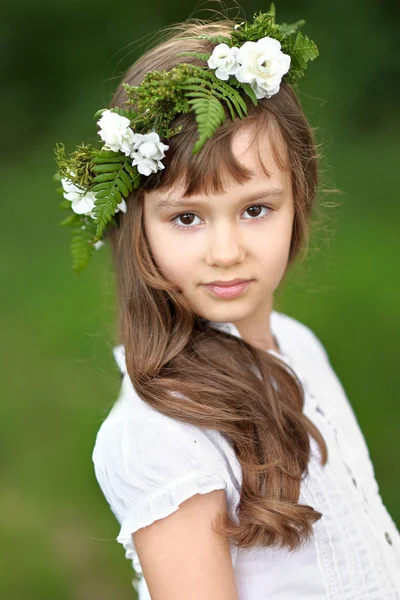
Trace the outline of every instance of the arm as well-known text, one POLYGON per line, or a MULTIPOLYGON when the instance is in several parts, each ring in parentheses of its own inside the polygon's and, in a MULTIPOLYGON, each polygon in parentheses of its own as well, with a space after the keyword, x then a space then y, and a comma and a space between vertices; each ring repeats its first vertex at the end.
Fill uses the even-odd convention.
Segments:
POLYGON ((152 600, 239 600, 234 574, 228 541, 213 531, 212 525, 219 513, 226 511, 226 490, 214 490, 204 494, 196 494, 183 502, 178 509, 167 517, 156 521, 150 525, 137 530, 132 535, 152 600))

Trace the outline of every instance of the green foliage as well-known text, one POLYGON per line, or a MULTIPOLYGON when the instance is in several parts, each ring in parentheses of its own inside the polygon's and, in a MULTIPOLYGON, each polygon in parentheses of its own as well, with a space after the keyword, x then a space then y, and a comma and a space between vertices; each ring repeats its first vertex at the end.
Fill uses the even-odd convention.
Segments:
POLYGON ((265 13, 259 12, 254 14, 252 23, 245 22, 238 24, 231 34, 230 46, 240 46, 247 41, 252 41, 256 42, 260 38, 269 36, 278 40, 281 44, 282 52, 291 56, 291 64, 288 73, 282 77, 292 84, 302 77, 307 67, 307 62, 318 57, 319 53, 318 49, 315 43, 306 36, 302 34, 299 30, 305 23, 304 18, 298 21, 290 24, 285 23, 277 24, 275 20, 276 15, 275 6, 272 2, 269 11, 265 13))
POLYGON ((97 226, 94 241, 98 241, 101 237, 106 226, 115 214, 118 205, 129 196, 130 192, 139 185, 140 177, 136 168, 131 166, 131 160, 129 156, 124 156, 123 154, 102 150, 94 153, 91 163, 91 170, 94 175, 92 191, 96 194, 95 206, 93 210, 95 216, 93 221, 97 226))
POLYGON ((199 138, 193 148, 193 154, 198 153, 206 141, 213 136, 216 130, 225 118, 224 103, 229 111, 232 119, 237 117, 242 118, 247 114, 247 106, 241 95, 236 89, 226 82, 216 78, 213 72, 201 68, 194 65, 188 65, 193 72, 194 76, 187 78, 185 83, 180 86, 185 92, 185 96, 190 98, 189 102, 195 112, 198 125, 199 138))
MULTIPOLYGON (((131 166, 129 157, 112 151, 94 149, 90 146, 80 145, 70 156, 66 155, 64 144, 59 144, 56 148, 56 158, 59 169, 56 175, 57 180, 64 177, 81 187, 84 193, 92 192, 96 195, 95 205, 93 211, 94 217, 87 215, 78 215, 72 210, 70 201, 65 199, 59 205, 60 210, 68 210, 70 214, 59 224, 72 228, 72 234, 71 249, 73 261, 73 268, 79 273, 88 265, 93 253, 93 243, 100 240, 106 226, 112 221, 118 205, 139 185, 140 176, 136 168, 131 166)), ((132 115, 132 111, 125 111, 126 116, 132 115)), ((56 190, 63 194, 63 187, 56 190)))
POLYGON ((183 56, 196 58, 203 61, 207 62, 211 55, 211 53, 205 53, 185 51, 185 52, 178 53, 178 56, 183 56))
MULTIPOLYGON (((125 117, 132 121, 136 118, 137 118, 137 114, 134 110, 116 106, 112 108, 112 112, 114 112, 123 117, 125 117)), ((101 109, 95 113, 94 118, 96 119, 100 117, 101 117, 102 113, 108 110, 110 110, 106 108, 102 109, 101 109)))
MULTIPOLYGON (((190 38, 188 39, 207 39, 211 44, 216 45, 220 44, 221 43, 225 43, 230 46, 231 41, 232 40, 228 37, 222 35, 214 36, 209 36, 205 34, 201 34, 201 35, 190 38)), ((183 56, 184 53, 179 54, 183 56)))
POLYGON ((67 157, 64 144, 56 144, 55 153, 56 160, 58 167, 58 172, 57 174, 59 178, 67 178, 75 184, 86 189, 90 186, 93 178, 91 173, 90 162, 94 148, 90 145, 81 144, 67 157))
POLYGON ((167 139, 178 133, 169 126, 178 114, 190 112, 191 107, 180 85, 191 75, 189 66, 183 63, 168 71, 152 71, 146 74, 139 86, 132 86, 124 82, 123 86, 128 97, 127 105, 135 107, 137 115, 132 121, 132 126, 135 131, 144 133, 154 129, 159 133, 160 137, 167 139))

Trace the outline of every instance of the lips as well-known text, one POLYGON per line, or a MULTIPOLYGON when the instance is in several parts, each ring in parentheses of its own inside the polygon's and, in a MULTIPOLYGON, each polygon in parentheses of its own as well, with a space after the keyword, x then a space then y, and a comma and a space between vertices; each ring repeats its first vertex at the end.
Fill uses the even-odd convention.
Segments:
POLYGON ((228 281, 218 281, 218 280, 210 282, 210 283, 204 285, 210 285, 222 287, 227 287, 244 282, 251 281, 247 279, 243 279, 237 278, 239 279, 235 279, 228 281))

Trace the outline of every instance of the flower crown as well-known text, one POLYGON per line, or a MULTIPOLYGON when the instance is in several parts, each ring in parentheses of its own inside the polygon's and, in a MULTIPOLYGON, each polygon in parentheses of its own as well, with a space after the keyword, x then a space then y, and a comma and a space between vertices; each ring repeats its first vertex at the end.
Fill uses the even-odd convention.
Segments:
POLYGON ((256 106, 259 99, 270 97, 279 92, 282 78, 293 84, 304 75, 309 60, 314 60, 319 54, 316 44, 298 30, 306 22, 302 20, 292 24, 275 24, 275 7, 272 2, 268 13, 256 12, 251 23, 243 22, 234 25, 229 37, 201 35, 195 39, 206 39, 215 45, 212 53, 182 52, 177 56, 189 56, 205 61, 207 66, 201 67, 188 63, 180 63, 169 71, 149 71, 138 86, 122 84, 128 98, 125 108, 100 109, 94 116, 100 129, 98 133, 104 144, 100 150, 82 143, 67 157, 63 144, 57 144, 55 150, 58 169, 54 179, 63 185, 57 190, 65 196, 59 207, 71 213, 60 224, 73 228, 71 248, 74 269, 79 273, 87 266, 94 250, 103 245, 102 237, 106 226, 116 225, 115 214, 127 210, 126 200, 132 190, 139 187, 141 179, 165 168, 162 161, 169 146, 162 142, 179 133, 181 126, 171 130, 171 123, 180 114, 194 112, 198 131, 198 138, 193 148, 193 154, 197 153, 225 120, 226 108, 232 119, 245 117, 247 113, 246 95, 256 106))

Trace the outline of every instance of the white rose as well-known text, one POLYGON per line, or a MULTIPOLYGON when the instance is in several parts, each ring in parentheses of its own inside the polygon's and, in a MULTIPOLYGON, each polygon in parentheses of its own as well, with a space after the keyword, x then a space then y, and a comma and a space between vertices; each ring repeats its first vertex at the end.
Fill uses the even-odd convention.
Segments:
POLYGON ((134 134, 134 139, 133 150, 130 155, 133 159, 132 166, 137 166, 139 173, 147 176, 154 172, 165 168, 160 159, 165 158, 165 151, 170 147, 161 142, 158 133, 154 132, 151 132, 147 134, 134 134))
POLYGON ((131 152, 135 134, 131 128, 129 119, 109 110, 103 112, 101 117, 97 123, 100 128, 99 135, 104 142, 106 149, 116 152, 122 151, 127 156, 129 156, 131 152))
POLYGON ((239 66, 236 59, 239 49, 235 47, 230 48, 227 44, 221 43, 216 46, 207 62, 208 66, 212 69, 216 69, 215 73, 216 77, 222 80, 228 80, 230 75, 235 75, 238 67, 239 66))
POLYGON ((257 42, 247 41, 240 47, 237 56, 237 60, 240 66, 237 70, 236 77, 240 82, 249 83, 255 94, 258 99, 266 97, 270 97, 278 92, 280 88, 280 83, 283 75, 287 73, 290 67, 291 59, 289 55, 282 53, 280 41, 267 36, 258 40, 257 42))

